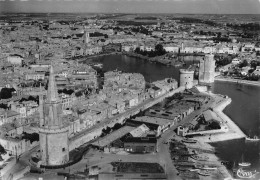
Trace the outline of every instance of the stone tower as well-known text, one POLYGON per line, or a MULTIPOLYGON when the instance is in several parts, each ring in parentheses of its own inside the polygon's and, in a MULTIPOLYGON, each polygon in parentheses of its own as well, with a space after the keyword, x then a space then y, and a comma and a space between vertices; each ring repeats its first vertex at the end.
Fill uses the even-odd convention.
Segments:
POLYGON ((194 73, 194 71, 192 70, 184 69, 180 69, 180 87, 183 86, 181 87, 185 87, 185 89, 189 89, 193 87, 194 73))
POLYGON ((215 64, 214 55, 212 54, 206 54, 205 57, 200 60, 199 75, 199 84, 205 84, 212 83, 214 82, 215 72, 215 64))
POLYGON ((180 50, 182 54, 184 51, 184 43, 182 41, 181 46, 181 50, 180 50))
POLYGON ((44 125, 44 109, 43 105, 44 107, 43 101, 43 97, 41 83, 40 86, 40 90, 41 92, 39 96, 39 113, 40 123, 40 127, 43 127, 44 125))
POLYGON ((62 105, 58 95, 53 68, 51 65, 50 69, 50 73, 48 86, 47 97, 45 103, 41 97, 40 100, 39 106, 40 118, 40 125, 39 129, 40 143, 41 157, 43 165, 60 165, 66 163, 69 159, 69 155, 68 138, 69 128, 62 120, 62 105))
POLYGON ((84 29, 83 41, 85 44, 89 44, 89 39, 90 35, 89 37, 89 32, 88 32, 85 30, 84 29))

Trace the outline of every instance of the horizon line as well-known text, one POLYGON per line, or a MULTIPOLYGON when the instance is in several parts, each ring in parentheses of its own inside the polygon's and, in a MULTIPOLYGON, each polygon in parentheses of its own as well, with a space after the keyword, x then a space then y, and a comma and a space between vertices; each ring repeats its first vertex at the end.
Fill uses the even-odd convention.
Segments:
POLYGON ((134 15, 135 14, 179 14, 192 15, 196 14, 203 15, 260 15, 260 13, 227 13, 184 13, 186 12, 180 13, 175 13, 153 12, 155 13, 138 12, 134 13, 134 12, 125 13, 121 12, 0 12, 0 14, 38 14, 36 13, 43 14, 101 14, 123 14, 127 15, 128 14, 134 15))

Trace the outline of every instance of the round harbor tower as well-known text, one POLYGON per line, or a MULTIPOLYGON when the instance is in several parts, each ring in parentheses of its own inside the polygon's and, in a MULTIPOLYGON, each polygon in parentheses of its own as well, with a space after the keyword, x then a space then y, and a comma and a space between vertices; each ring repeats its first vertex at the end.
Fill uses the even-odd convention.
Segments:
POLYGON ((186 88, 187 89, 189 89, 193 87, 194 73, 194 71, 193 70, 185 69, 180 69, 180 86, 182 86, 186 88))
POLYGON ((40 122, 39 132, 40 140, 40 146, 42 165, 60 165, 64 164, 69 161, 69 156, 68 137, 69 129, 68 125, 64 124, 62 120, 62 106, 60 98, 59 100, 53 69, 52 65, 50 68, 50 73, 48 86, 47 97, 45 102, 41 102, 44 100, 40 97, 40 108, 39 106, 40 122))

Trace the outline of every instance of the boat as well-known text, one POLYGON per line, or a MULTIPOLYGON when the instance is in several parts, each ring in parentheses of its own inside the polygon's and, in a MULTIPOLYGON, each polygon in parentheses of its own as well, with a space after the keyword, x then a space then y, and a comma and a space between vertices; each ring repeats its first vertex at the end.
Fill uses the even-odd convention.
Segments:
POLYGON ((241 159, 243 160, 239 163, 237 164, 240 166, 247 167, 251 165, 251 163, 249 162, 244 162, 244 157, 243 154, 241 159))
POLYGON ((102 68, 103 66, 103 64, 100 63, 92 65, 95 67, 102 68))
POLYGON ((212 167, 205 165, 195 165, 195 168, 203 170, 217 170, 217 167, 213 167, 212 165, 212 167))
POLYGON ((260 141, 260 137, 259 139, 258 136, 254 136, 253 138, 249 137, 246 137, 246 140, 249 141, 254 141, 252 142, 260 141))
POLYGON ((179 171, 189 171, 190 169, 190 167, 177 167, 175 168, 179 171))
POLYGON ((210 157, 204 156, 192 155, 191 158, 195 160, 203 161, 207 161, 209 158, 210 157))
POLYGON ((197 168, 193 169, 188 170, 192 172, 196 171, 197 172, 201 170, 199 169, 195 169, 197 168))
POLYGON ((183 139, 182 142, 187 143, 196 143, 197 141, 197 140, 186 138, 187 139, 183 139))
POLYGON ((245 171, 241 168, 240 167, 237 171, 237 176, 240 178, 242 178, 251 179, 256 177, 254 176, 260 172, 255 171, 257 170, 253 171, 245 171))
POLYGON ((198 174, 204 176, 210 176, 212 174, 205 172, 199 171, 198 174))

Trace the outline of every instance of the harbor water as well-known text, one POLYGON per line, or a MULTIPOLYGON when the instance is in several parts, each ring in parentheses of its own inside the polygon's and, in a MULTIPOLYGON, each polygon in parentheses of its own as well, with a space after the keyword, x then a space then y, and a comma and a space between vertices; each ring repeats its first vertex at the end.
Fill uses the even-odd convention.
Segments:
MULTIPOLYGON (((230 82, 215 82, 212 88, 212 92, 214 93, 226 95, 232 98, 232 103, 224 109, 224 113, 232 119, 241 129, 244 133, 252 137, 256 134, 260 138, 260 87, 248 85, 244 85, 230 82)), ((102 63, 104 71, 118 70, 124 72, 136 73, 140 73, 144 75, 146 81, 150 82, 170 77, 175 78, 177 81, 179 78, 179 67, 168 67, 164 65, 159 64, 151 63, 147 61, 136 58, 123 55, 109 55, 106 56, 94 58, 95 62, 102 63)), ((226 161, 236 162, 236 164, 241 161, 241 157, 244 155, 244 160, 252 163, 251 170, 260 170, 260 142, 247 142, 243 139, 239 140, 236 140, 221 142, 213 144, 217 149, 219 153, 218 157, 226 161)), ((187 60, 186 66, 193 63, 193 61, 187 60)))
MULTIPOLYGON (((234 82, 228 82, 216 81, 213 86, 212 90, 214 93, 226 95, 232 98, 232 103, 224 109, 224 113, 232 119, 240 128, 245 134, 251 137, 256 136, 260 137, 260 87, 251 85, 232 83, 234 82)), ((250 162, 252 163, 251 170, 260 170, 260 142, 250 142, 243 140, 233 140, 212 144, 217 148, 220 153, 218 156, 223 159, 237 163, 241 161, 242 154, 244 157, 244 161, 250 162)))

